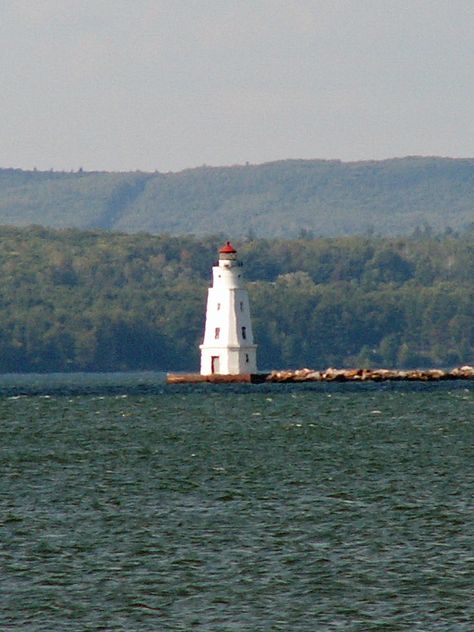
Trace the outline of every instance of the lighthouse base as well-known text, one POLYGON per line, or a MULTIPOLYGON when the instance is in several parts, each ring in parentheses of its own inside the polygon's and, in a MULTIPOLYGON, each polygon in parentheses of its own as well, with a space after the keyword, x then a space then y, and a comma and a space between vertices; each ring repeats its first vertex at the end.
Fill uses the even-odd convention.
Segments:
POLYGON ((253 344, 244 346, 240 345, 223 347, 208 346, 204 345, 200 345, 201 353, 201 369, 200 373, 203 375, 217 374, 226 376, 230 374, 237 375, 257 374, 256 353, 256 345, 253 344))
POLYGON ((230 374, 217 374, 217 373, 206 375, 196 373, 188 374, 184 374, 168 373, 165 381, 169 384, 183 384, 206 383, 250 383, 254 384, 263 383, 267 380, 269 373, 252 373, 230 374))

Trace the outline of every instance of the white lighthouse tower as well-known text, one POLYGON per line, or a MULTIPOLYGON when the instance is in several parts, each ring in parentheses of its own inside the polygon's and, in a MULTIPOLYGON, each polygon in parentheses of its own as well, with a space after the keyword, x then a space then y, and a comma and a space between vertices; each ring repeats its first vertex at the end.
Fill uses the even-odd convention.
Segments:
POLYGON ((256 373, 257 369, 256 360, 256 346, 253 340, 248 293, 243 286, 242 263, 237 260, 237 252, 229 241, 219 251, 219 262, 212 268, 213 274, 213 285, 208 291, 205 331, 203 342, 200 346, 201 352, 201 375, 220 374, 235 374, 256 373))

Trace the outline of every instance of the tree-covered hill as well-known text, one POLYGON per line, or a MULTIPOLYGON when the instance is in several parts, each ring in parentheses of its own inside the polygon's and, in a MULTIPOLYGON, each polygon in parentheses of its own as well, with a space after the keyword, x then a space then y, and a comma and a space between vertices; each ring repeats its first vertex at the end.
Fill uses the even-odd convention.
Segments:
MULTIPOLYGON (((404 238, 353 237, 284 240, 252 239, 237 243, 248 283, 260 368, 377 366, 402 367, 449 366, 474 363, 474 234, 468 230, 461 236, 445 235, 441 237, 421 235, 404 238)), ((196 371, 199 366, 198 344, 202 341, 206 296, 211 267, 223 237, 182 237, 120 234, 101 231, 57 230, 34 227, 28 228, 0 227, 0 372, 155 369, 196 371)))
POLYGON ((474 159, 456 159, 410 157, 383 161, 344 163, 339 161, 293 160, 265 164, 215 168, 205 167, 174 173, 39 172, 10 169, 0 169, 0 223, 23 226, 34 224, 53 227, 101 228, 133 233, 138 232, 206 235, 212 232, 223 232, 238 237, 296 237, 304 233, 319 236, 336 236, 372 233, 383 236, 406 235, 428 225, 436 234, 447 229, 462 231, 474 222, 474 159))

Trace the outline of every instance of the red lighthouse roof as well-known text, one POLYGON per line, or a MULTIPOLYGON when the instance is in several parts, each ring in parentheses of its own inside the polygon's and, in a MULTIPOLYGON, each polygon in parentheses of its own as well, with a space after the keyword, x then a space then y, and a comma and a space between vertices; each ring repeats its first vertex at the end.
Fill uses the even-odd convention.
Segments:
POLYGON ((226 254, 232 254, 237 252, 235 248, 232 245, 230 241, 227 241, 225 245, 219 249, 219 253, 226 254))

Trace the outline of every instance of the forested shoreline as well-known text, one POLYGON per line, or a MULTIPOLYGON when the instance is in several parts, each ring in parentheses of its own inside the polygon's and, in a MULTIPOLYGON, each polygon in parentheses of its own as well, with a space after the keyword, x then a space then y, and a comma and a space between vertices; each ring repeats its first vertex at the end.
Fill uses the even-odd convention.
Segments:
MULTIPOLYGON (((260 369, 311 367, 445 367, 474 363, 474 233, 434 235, 418 231, 411 238, 352 237, 284 240, 246 239, 235 244, 245 265, 260 369)), ((26 228, 0 227, 0 271, 1 287, 0 372, 156 370, 197 370, 199 363, 198 347, 203 331, 207 287, 218 247, 227 236, 219 235, 202 238, 123 234, 72 229, 56 230, 32 226, 26 228)))

